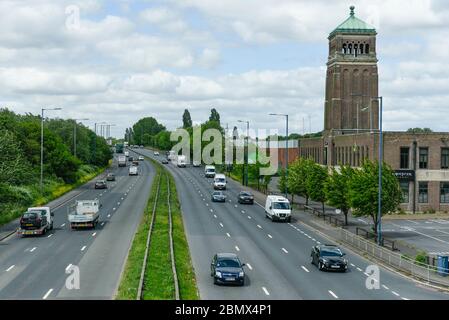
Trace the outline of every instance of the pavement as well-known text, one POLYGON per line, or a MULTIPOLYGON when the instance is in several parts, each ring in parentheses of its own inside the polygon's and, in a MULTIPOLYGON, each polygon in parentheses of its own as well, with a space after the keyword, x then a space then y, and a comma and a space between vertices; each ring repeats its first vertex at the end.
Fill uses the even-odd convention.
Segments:
POLYGON ((49 204, 55 211, 54 230, 44 236, 19 238, 15 233, 0 242, 0 299, 112 299, 116 292, 127 255, 134 235, 147 203, 154 175, 154 171, 151 164, 147 161, 139 163, 139 176, 128 176, 128 168, 118 168, 115 161, 111 172, 116 173, 116 182, 108 182, 108 189, 96 191, 90 182, 49 204), (97 229, 71 230, 67 218, 67 206, 77 200, 92 199, 97 197, 103 205, 97 229), (79 268, 79 289, 67 289, 66 282, 73 273, 67 272, 73 270, 75 266, 79 268))
MULTIPOLYGON (((449 295, 421 285, 396 273, 380 267, 379 289, 368 289, 366 283, 368 276, 367 267, 373 264, 348 248, 343 247, 349 261, 349 270, 345 273, 321 272, 311 264, 310 254, 312 245, 334 243, 322 233, 304 223, 301 215, 294 213, 292 223, 273 223, 265 217, 264 207, 265 195, 252 190, 256 198, 256 205, 240 205, 237 201, 237 195, 244 188, 236 181, 228 181, 228 187, 225 192, 228 198, 226 203, 213 203, 210 198, 213 191, 212 180, 204 177, 203 168, 179 168, 170 163, 166 165, 174 177, 178 190, 186 233, 201 299, 212 299, 239 300, 243 299, 332 300, 342 299, 367 300, 448 299, 449 295), (247 263, 245 287, 220 286, 214 285, 210 272, 210 261, 216 252, 229 252, 238 254, 243 263, 247 263)), ((138 150, 148 156, 160 160, 163 156, 155 157, 150 150, 138 150)))

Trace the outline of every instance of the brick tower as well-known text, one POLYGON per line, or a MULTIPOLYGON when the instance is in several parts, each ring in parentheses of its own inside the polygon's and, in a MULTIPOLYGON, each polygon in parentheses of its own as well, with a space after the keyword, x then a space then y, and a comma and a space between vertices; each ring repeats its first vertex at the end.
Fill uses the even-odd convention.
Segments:
POLYGON ((358 129, 361 133, 371 129, 378 130, 378 103, 374 98, 378 96, 378 73, 376 49, 376 29, 355 16, 354 6, 350 6, 350 16, 329 35, 329 55, 327 65, 324 126, 326 132, 332 131, 333 134, 340 134, 355 133, 358 129))

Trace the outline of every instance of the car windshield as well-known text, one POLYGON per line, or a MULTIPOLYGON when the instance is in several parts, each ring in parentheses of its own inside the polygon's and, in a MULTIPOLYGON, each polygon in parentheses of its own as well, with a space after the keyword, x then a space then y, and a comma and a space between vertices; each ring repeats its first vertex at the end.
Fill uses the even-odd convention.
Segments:
POLYGON ((328 248, 326 249, 322 249, 320 253, 320 256, 331 256, 340 257, 342 256, 342 252, 338 248, 332 249, 328 249, 328 248))
POLYGON ((288 202, 274 202, 273 204, 273 208, 276 209, 286 210, 290 209, 290 206, 288 202))
POLYGON ((224 194, 221 192, 214 192, 213 195, 218 196, 220 196, 224 194))
POLYGON ((251 196, 253 195, 247 192, 241 192, 241 196, 251 196))
POLYGON ((223 178, 216 178, 215 181, 218 182, 224 183, 225 181, 225 179, 223 178))
POLYGON ((217 267, 228 267, 237 268, 241 267, 240 264, 240 262, 236 259, 221 259, 217 261, 217 267))

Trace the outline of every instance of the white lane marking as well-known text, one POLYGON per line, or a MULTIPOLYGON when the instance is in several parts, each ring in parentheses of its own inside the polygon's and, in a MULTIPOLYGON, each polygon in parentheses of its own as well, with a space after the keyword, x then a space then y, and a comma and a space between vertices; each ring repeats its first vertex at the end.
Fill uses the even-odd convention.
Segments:
POLYGON ((357 270, 360 272, 364 271, 360 268, 358 267, 357 267, 357 270))
POLYGON ((397 292, 393 291, 390 291, 396 296, 400 296, 397 292))
POLYGON ((35 251, 37 248, 38 247, 34 247, 29 251, 31 252, 35 251))
POLYGON ((246 212, 243 210, 241 210, 241 213, 244 214, 246 212))
POLYGON ((246 263, 246 266, 251 270, 253 270, 252 266, 248 263, 246 263))
POLYGON ((234 204, 235 208, 236 208, 239 206, 235 205, 234 204))
POLYGON ((414 224, 420 224, 416 222, 411 220, 405 220, 414 224))
POLYGON ((53 236, 53 234, 51 234, 46 238, 49 238, 53 236))
POLYGON ((206 202, 206 206, 209 206, 208 202, 207 204, 206 202))
POLYGON ((352 263, 349 264, 353 267, 354 267, 356 266, 352 263))
POLYGON ((118 202, 117 205, 120 205, 120 202, 118 202))
POLYGON ((232 236, 228 233, 225 234, 230 238, 232 236))
POLYGON ((214 218, 217 218, 216 214, 215 216, 214 214, 214 218))
POLYGON ((330 294, 336 299, 338 299, 338 297, 333 291, 329 290, 328 289, 329 294, 330 294))
POLYGON ((6 268, 6 272, 8 272, 12 270, 15 266, 16 265, 14 265, 10 266, 7 270, 6 268))
POLYGON ((220 223, 220 226, 223 228, 224 227, 222 223, 220 223))
POLYGON ((249 220, 250 218, 251 220, 251 216, 247 216, 249 220))
POLYGON ((400 298, 403 300, 410 300, 410 299, 403 297, 400 298))
POLYGON ((309 273, 310 272, 305 266, 301 266, 301 267, 305 272, 309 273))
POLYGON ((235 248, 237 251, 241 251, 240 250, 238 246, 235 246, 235 248))
POLYGON ((257 225, 258 228, 263 229, 260 225, 257 225))
POLYGON ((386 285, 382 285, 382 286, 384 289, 389 290, 389 289, 386 285))
POLYGON ((65 226, 65 223, 64 223, 60 226, 63 227, 65 226))
POLYGON ((65 269, 66 271, 72 267, 72 264, 69 264, 65 269))
POLYGON ((103 223, 105 222, 101 223, 101 226, 104 226, 105 223, 103 223))
POLYGON ((268 236, 271 240, 273 237, 269 234, 268 235, 268 236))
POLYGON ((53 291, 53 289, 49 289, 47 293, 44 295, 42 299, 44 300, 48 298, 48 297, 53 291))
POLYGON ((112 216, 110 215, 109 213, 107 216, 108 218, 112 216))
POLYGON ((96 232, 91 235, 94 237, 95 237, 97 233, 96 232))
POLYGON ((270 294, 266 288, 264 287, 262 287, 263 290, 266 295, 269 296, 270 294))
POLYGON ((213 209, 210 209, 210 212, 213 212, 213 209))
POLYGON ((287 255, 288 253, 288 251, 284 248, 282 248, 282 252, 283 250, 287 255))
POLYGON ((122 200, 124 200, 123 196, 121 199, 122 200))
POLYGON ((116 209, 114 206, 113 210, 115 211, 116 209))
POLYGON ((317 244, 321 244, 321 242, 317 241, 317 244))
POLYGON ((81 249, 81 251, 84 251, 86 248, 86 246, 83 246, 81 249))

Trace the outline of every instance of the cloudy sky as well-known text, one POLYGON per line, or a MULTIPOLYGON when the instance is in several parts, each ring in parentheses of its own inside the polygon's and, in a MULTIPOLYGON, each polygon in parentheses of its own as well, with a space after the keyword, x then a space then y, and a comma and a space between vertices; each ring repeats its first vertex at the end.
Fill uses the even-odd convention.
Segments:
POLYGON ((223 124, 238 125, 237 120, 250 120, 252 128, 283 130, 283 119, 267 116, 271 112, 290 113, 290 131, 300 132, 320 131, 323 127, 324 84, 328 45, 327 37, 334 28, 348 17, 350 5, 356 5, 356 16, 377 27, 380 82, 380 94, 384 96, 384 127, 388 130, 402 130, 411 127, 430 127, 436 131, 449 131, 447 116, 449 108, 449 3, 445 0, 353 0, 349 1, 251 0, 164 0, 0 0, 0 104, 17 112, 38 114, 42 107, 62 107, 64 111, 54 111, 47 115, 65 118, 90 118, 83 123, 92 127, 94 122, 104 121, 116 125, 111 132, 121 138, 125 129, 143 116, 153 116, 170 129, 180 127, 183 109, 189 108, 194 122, 206 121, 213 106, 220 112, 223 124))

